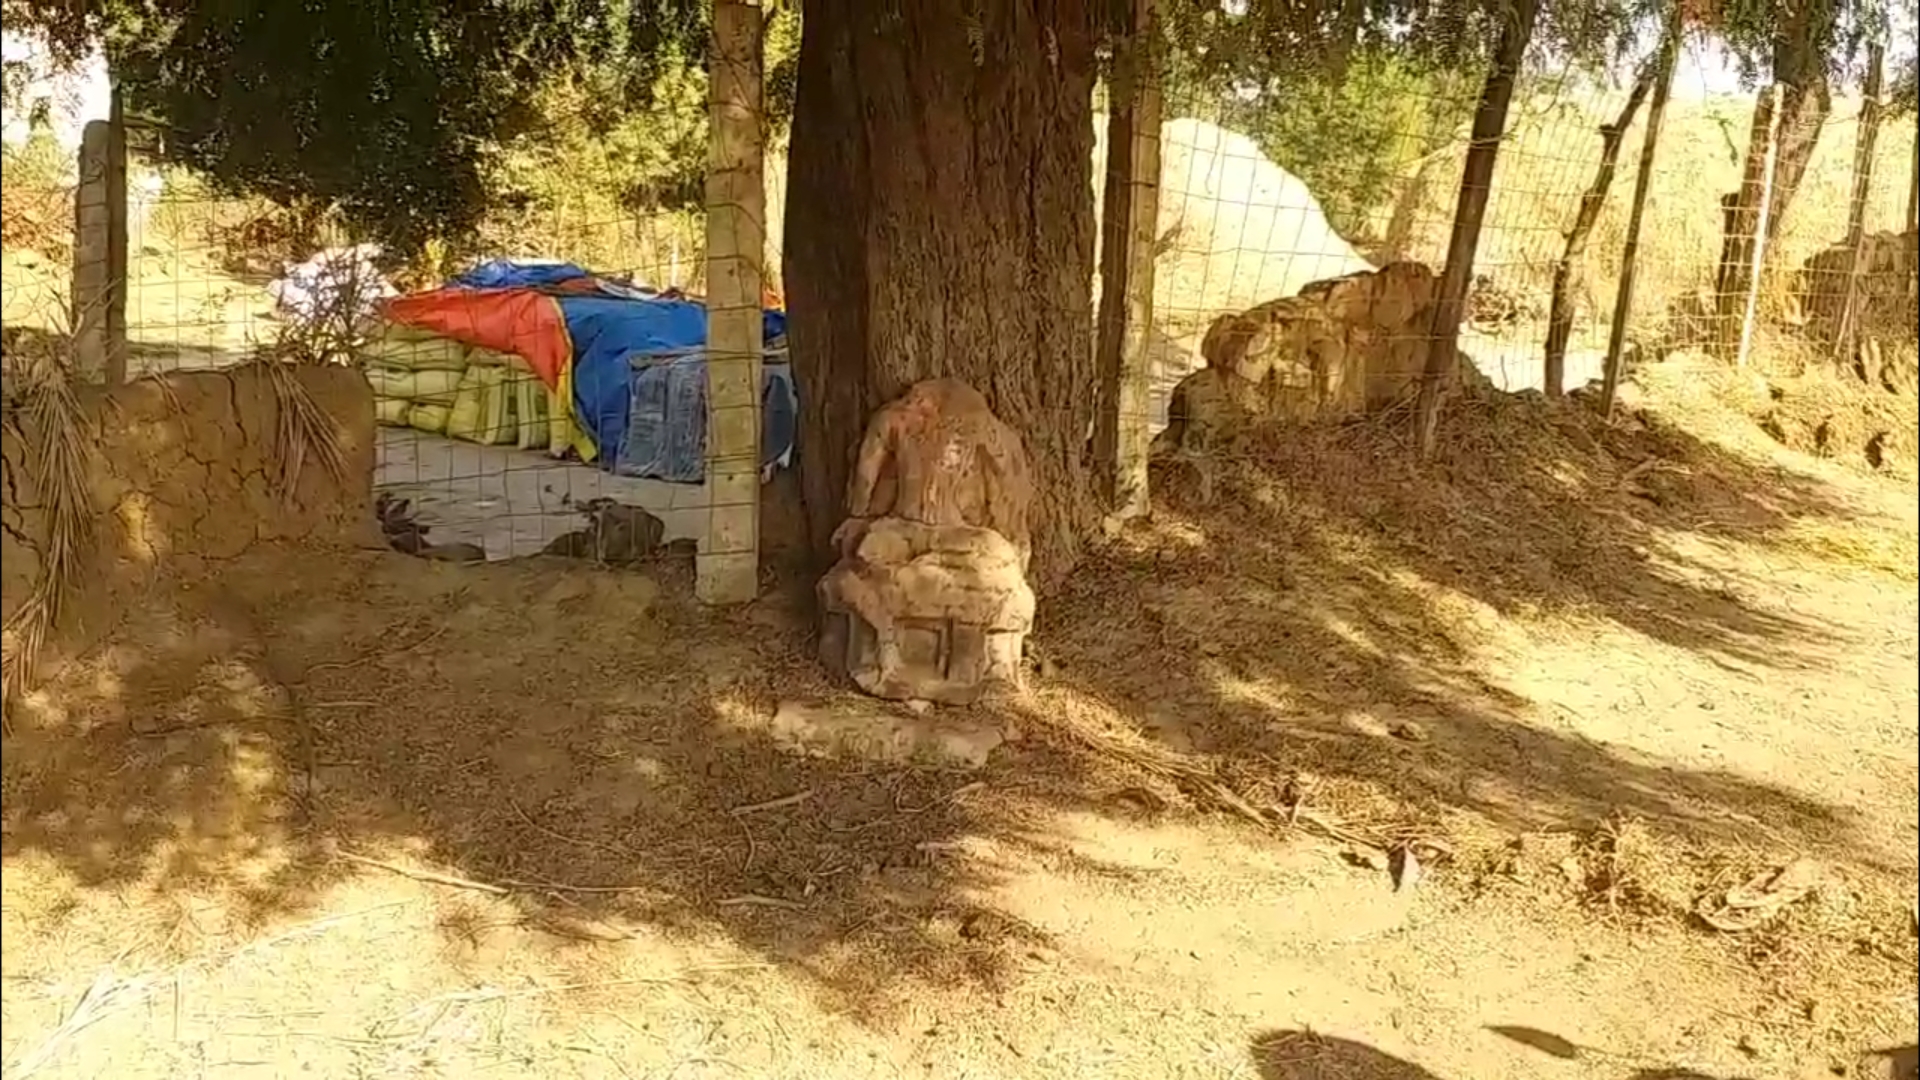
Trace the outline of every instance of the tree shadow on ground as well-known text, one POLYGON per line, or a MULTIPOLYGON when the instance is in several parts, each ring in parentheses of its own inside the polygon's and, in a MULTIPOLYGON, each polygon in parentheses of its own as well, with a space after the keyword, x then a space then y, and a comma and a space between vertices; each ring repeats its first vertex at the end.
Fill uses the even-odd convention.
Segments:
POLYGON ((1252 1040, 1251 1055, 1261 1080, 1442 1080, 1428 1070, 1358 1042, 1305 1031, 1275 1031, 1261 1034, 1252 1040))
MULTIPOLYGON (((987 899, 1019 867, 960 854, 980 836, 1008 851, 1045 848, 1051 817, 1066 808, 1108 811, 1132 779, 1034 713, 1035 734, 975 772, 796 752, 768 727, 780 699, 838 700, 810 656, 804 612, 770 602, 728 614, 699 610, 674 574, 646 576, 543 561, 459 567, 377 553, 258 549, 201 577, 156 588, 95 657, 60 674, 38 696, 5 753, 6 860, 47 859, 94 891, 218 889, 260 920, 313 906, 332 885, 370 873, 402 875, 511 904, 522 930, 603 969, 596 947, 658 933, 689 942, 721 941, 800 976, 830 1007, 876 1023, 896 1017, 913 986, 1005 987, 1042 942, 987 899)), ((1663 523, 1653 509, 1636 516, 1594 492, 1619 478, 1594 475, 1566 484, 1546 461, 1529 464, 1532 506, 1490 507, 1458 454, 1439 501, 1453 510, 1401 532, 1332 496, 1347 474, 1280 481, 1284 506, 1171 519, 1154 534, 1188 546, 1136 546, 1109 556, 1049 618, 1047 640, 1066 668, 1039 688, 1040 708, 1072 691, 1114 702, 1129 719, 1172 709, 1200 719, 1201 748, 1239 761, 1250 791, 1299 767, 1386 785, 1407 798, 1532 823, 1628 809, 1689 825, 1746 812, 1815 831, 1837 827, 1830 809, 1731 775, 1682 772, 1528 723, 1523 702, 1478 675, 1469 643, 1433 634, 1434 599, 1400 575, 1432 577, 1497 609, 1581 605, 1660 639, 1762 663, 1771 643, 1823 631, 1749 608, 1639 555, 1663 523), (1390 750, 1339 721, 1386 705, 1422 707, 1431 742, 1390 750), (1505 565, 1460 558, 1463 531, 1494 512, 1559 527, 1506 541, 1505 565), (1545 568, 1590 558, 1575 583, 1555 583, 1545 568), (1226 632, 1195 640, 1200 609, 1226 632), (1577 529, 1585 542, 1555 547, 1541 538, 1577 529), (1288 701, 1277 708, 1257 686, 1282 686, 1288 701)), ((1817 493, 1664 433, 1661 456, 1704 471, 1761 535, 1793 514, 1839 512, 1817 493)))
MULTIPOLYGON (((1530 1027, 1511 1025, 1490 1025, 1488 1029, 1498 1035, 1557 1059, 1567 1061, 1597 1058, 1604 1060, 1619 1060, 1620 1056, 1582 1046, 1554 1033, 1530 1027)), ((1731 1077, 1719 1077, 1689 1069, 1673 1067, 1648 1067, 1634 1070, 1625 1080, 1737 1080, 1731 1077)))
MULTIPOLYGON (((1443 1080, 1437 1074, 1362 1043, 1306 1031, 1277 1031, 1260 1034, 1251 1043, 1251 1054, 1261 1080, 1443 1080)), ((1623 1076, 1621 1080, 1737 1080, 1682 1068, 1638 1068, 1623 1076)), ((1570 1061, 1580 1055, 1549 1051, 1552 1056, 1570 1061)), ((1534 1032, 1551 1040, 1556 1038, 1543 1032, 1534 1032)))
MULTIPOLYGON (((1517 626, 1538 645, 1575 655, 1583 639, 1614 631, 1705 661, 1753 682, 1785 676, 1848 644, 1844 629, 1754 598, 1772 582, 1745 579, 1697 558, 1701 546, 1777 544, 1806 522, 1849 519, 1846 502, 1822 481, 1739 457, 1645 412, 1612 426, 1580 403, 1559 407, 1494 393, 1449 410, 1432 467, 1415 469, 1396 421, 1317 427, 1242 443, 1212 461, 1214 499, 1199 506, 1189 465, 1175 460, 1155 465, 1156 520, 1131 530, 1044 612, 1043 639, 1067 689, 1037 708, 1068 708, 1075 693, 1115 722, 1234 763, 1362 784, 1424 811, 1468 810, 1515 830, 1594 823, 1616 813, 1635 814, 1684 833, 1731 835, 1758 821, 1792 842, 1845 839, 1851 827, 1831 806, 1723 771, 1679 771, 1669 762, 1592 741, 1512 687, 1494 670, 1517 626)), ((1542 677, 1580 682, 1583 671, 1550 671, 1542 677)))
POLYGON ((998 871, 961 857, 968 837, 989 836, 1019 848, 1044 809, 1076 803, 1070 769, 1045 769, 1046 751, 970 773, 934 765, 798 753, 766 729, 778 697, 837 700, 808 655, 804 619, 775 601, 730 614, 702 610, 672 573, 664 596, 653 578, 550 559, 460 567, 379 552, 322 554, 262 549, 219 567, 218 579, 154 591, 151 604, 130 612, 99 655, 64 672, 23 709, 5 753, 6 860, 50 856, 85 891, 215 892, 259 921, 310 908, 334 885, 361 874, 438 875, 449 891, 510 901, 523 928, 587 964, 595 948, 656 932, 703 949, 717 940, 801 974, 830 1008, 876 1020, 892 1015, 913 985, 999 987, 1040 942, 1036 932, 996 914, 979 895, 999 882, 998 871))

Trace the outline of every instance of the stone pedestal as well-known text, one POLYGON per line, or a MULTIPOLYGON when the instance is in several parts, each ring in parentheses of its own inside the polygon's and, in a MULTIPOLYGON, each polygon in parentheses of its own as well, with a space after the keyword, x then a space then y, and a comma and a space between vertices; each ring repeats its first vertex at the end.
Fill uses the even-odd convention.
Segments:
POLYGON ((881 698, 969 704, 991 690, 1021 688, 1024 639, 1031 628, 1035 602, 1013 545, 991 530, 962 526, 937 527, 892 517, 870 521, 854 519, 842 528, 844 556, 818 586, 822 615, 820 655, 830 667, 845 672, 862 689, 881 698))

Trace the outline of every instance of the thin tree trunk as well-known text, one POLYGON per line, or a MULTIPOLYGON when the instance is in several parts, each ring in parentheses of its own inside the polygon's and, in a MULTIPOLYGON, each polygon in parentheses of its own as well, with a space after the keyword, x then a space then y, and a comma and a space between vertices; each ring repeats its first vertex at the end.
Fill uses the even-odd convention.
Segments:
POLYGON ((1649 106, 1629 216, 1603 374, 1601 401, 1602 414, 1611 417, 1622 373, 1625 336, 1632 312, 1639 243, 1647 195, 1651 185, 1659 138, 1671 89, 1682 30, 1680 11, 1677 4, 1670 15, 1658 58, 1652 100, 1649 106))
POLYGON ((1584 257, 1589 239, 1605 204, 1616 170, 1624 135, 1633 122, 1653 83, 1659 62, 1656 58, 1644 65, 1631 88, 1627 101, 1613 122, 1600 126, 1601 152, 1593 181, 1583 194, 1562 255, 1553 273, 1548 330, 1545 346, 1545 394, 1556 399, 1564 393, 1566 355, 1574 318, 1571 285, 1574 268, 1584 257))
POLYGON ((1504 20, 1494 62, 1488 73, 1476 111, 1446 261, 1434 307, 1427 357, 1416 410, 1418 454, 1422 460, 1430 458, 1435 447, 1440 409, 1458 363, 1458 334, 1497 158, 1520 65, 1530 42, 1539 0, 1516 0, 1504 20))
POLYGON ((1873 172, 1873 160, 1881 119, 1881 97, 1884 69, 1884 46, 1876 41, 1870 47, 1856 147, 1854 184, 1850 200, 1846 242, 1848 251, 1847 266, 1835 359, 1843 363, 1852 359, 1860 316, 1860 281, 1864 251, 1865 219, 1873 172))
POLYGON ((1920 293, 1920 139, 1914 145, 1905 222, 1905 234, 1907 250, 1908 285, 1909 295, 1920 293))
POLYGON ((1825 125, 1832 115, 1832 100, 1830 87, 1823 68, 1809 75, 1807 82, 1789 85, 1783 97, 1783 114, 1779 134, 1767 236, 1769 241, 1776 239, 1804 178, 1825 125))
POLYGON ((1907 205, 1905 230, 1910 234, 1920 233, 1920 140, 1916 140, 1914 146, 1907 205))
POLYGON ((1084 0, 928 0, 910 5, 857 0, 810 0, 802 32, 786 223, 792 361, 801 399, 800 472, 814 549, 823 558, 841 518, 855 451, 871 412, 919 380, 948 375, 969 381, 1025 440, 1035 482, 1032 574, 1037 587, 1056 586, 1099 526, 1100 510, 1084 449, 1096 399, 1090 286, 1094 233, 1091 197, 1093 14, 1084 0))
POLYGON ((1750 250, 1750 267, 1745 281, 1744 300, 1738 323, 1737 347, 1734 354, 1736 366, 1744 368, 1748 361, 1758 306, 1758 298, 1763 278, 1765 254, 1772 231, 1775 180, 1778 161, 1778 132, 1783 89, 1776 83, 1770 90, 1771 107, 1769 113, 1772 121, 1766 134, 1756 218, 1750 250))
POLYGON ((1720 265, 1716 276, 1717 312, 1722 355, 1732 350, 1740 334, 1744 301, 1758 273, 1756 249, 1779 233, 1833 106, 1825 67, 1836 32, 1832 4, 1813 0, 1792 6, 1775 39, 1772 61, 1772 89, 1760 96, 1751 125, 1741 188, 1727 199, 1720 265), (1768 145, 1775 148, 1767 215, 1760 213, 1768 145))

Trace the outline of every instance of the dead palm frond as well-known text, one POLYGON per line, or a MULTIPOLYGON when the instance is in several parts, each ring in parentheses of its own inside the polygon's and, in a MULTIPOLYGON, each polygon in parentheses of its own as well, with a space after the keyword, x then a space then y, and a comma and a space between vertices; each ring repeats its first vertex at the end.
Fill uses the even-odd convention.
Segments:
MULTIPOLYGON (((18 537, 38 547, 39 575, 25 601, 7 617, 0 638, 0 699, 7 701, 32 680, 33 666, 82 569, 83 560, 93 541, 93 518, 88 478, 96 433, 74 392, 70 365, 54 354, 35 357, 22 371, 15 400, 5 422, 27 454, 26 470, 45 530, 41 538, 18 537)), ((18 497, 9 485, 8 501, 18 497)))
POLYGON ((273 394, 276 407, 276 425, 274 445, 278 490, 282 498, 290 502, 294 499, 299 479, 310 456, 335 483, 344 483, 348 468, 338 425, 313 396, 296 370, 296 363, 269 350, 257 358, 252 365, 263 373, 273 394))
POLYGON ((315 299, 314 309, 283 324, 276 340, 258 349, 254 363, 266 377, 276 402, 275 456, 277 464, 277 485, 282 498, 291 502, 304 466, 311 455, 337 484, 345 480, 348 468, 337 424, 314 398, 296 369, 352 363, 364 334, 365 290, 373 287, 358 278, 359 263, 356 259, 347 276, 331 281, 334 287, 315 299))

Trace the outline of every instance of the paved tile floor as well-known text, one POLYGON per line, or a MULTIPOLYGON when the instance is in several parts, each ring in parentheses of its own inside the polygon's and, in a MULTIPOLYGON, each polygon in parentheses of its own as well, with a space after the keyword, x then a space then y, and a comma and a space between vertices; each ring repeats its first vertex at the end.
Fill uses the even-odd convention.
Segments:
POLYGON ((559 461, 541 452, 475 444, 398 428, 380 427, 375 487, 412 500, 418 520, 433 527, 432 541, 480 544, 492 560, 536 555, 551 540, 582 525, 575 504, 602 496, 645 508, 664 520, 666 539, 697 538, 704 532, 708 500, 706 487, 616 476, 580 463, 559 461))

